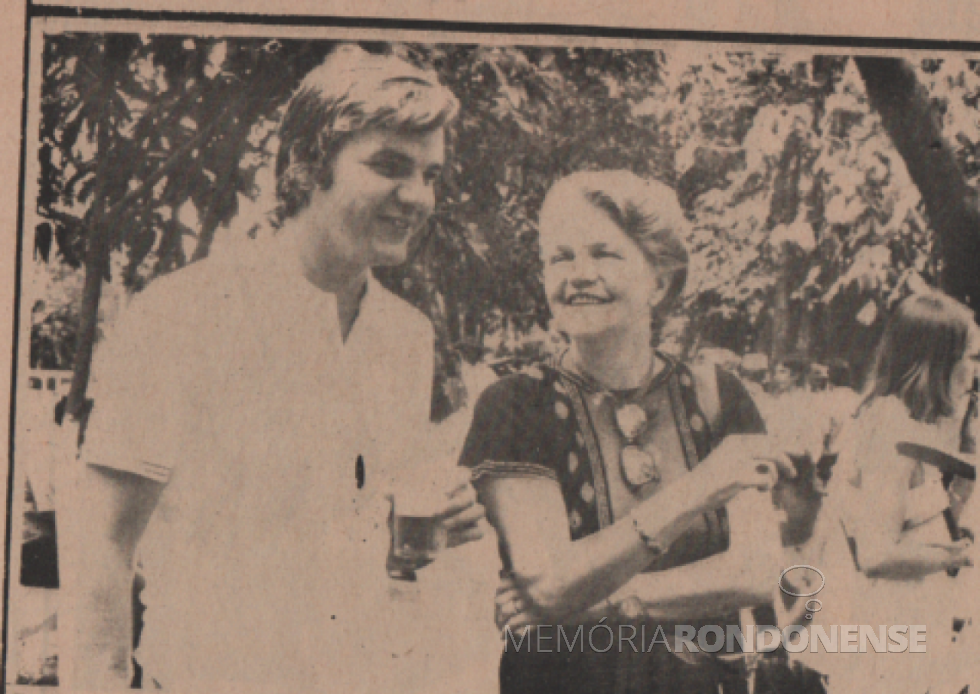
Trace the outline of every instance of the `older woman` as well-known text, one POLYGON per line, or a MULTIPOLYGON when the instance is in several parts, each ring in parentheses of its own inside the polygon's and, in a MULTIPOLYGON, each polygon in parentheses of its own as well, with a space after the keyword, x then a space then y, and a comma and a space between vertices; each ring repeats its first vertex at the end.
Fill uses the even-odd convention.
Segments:
POLYGON ((672 189, 624 171, 574 174, 556 183, 546 197, 539 221, 544 282, 556 329, 569 337, 570 347, 539 371, 509 376, 488 389, 477 406, 460 464, 471 467, 479 495, 498 534, 506 579, 498 595, 498 621, 510 630, 500 670, 503 692, 611 692, 654 691, 715 692, 732 673, 707 653, 678 653, 673 638, 676 625, 738 624, 738 609, 769 602, 779 572, 774 562, 779 541, 775 521, 756 533, 746 516, 768 515, 769 499, 750 491, 725 506, 740 490, 770 486, 774 469, 759 460, 776 460, 765 438, 732 435, 765 433, 764 423, 739 380, 719 370, 693 370, 656 349, 662 322, 684 289, 688 257, 679 235, 686 223, 672 189), (538 631, 516 652, 522 627, 531 625, 538 631), (602 628, 588 641, 591 626, 610 626, 616 642, 606 650, 609 633, 602 628), (772 547, 764 562, 748 549, 772 547), (584 642, 571 644, 580 624, 584 642))

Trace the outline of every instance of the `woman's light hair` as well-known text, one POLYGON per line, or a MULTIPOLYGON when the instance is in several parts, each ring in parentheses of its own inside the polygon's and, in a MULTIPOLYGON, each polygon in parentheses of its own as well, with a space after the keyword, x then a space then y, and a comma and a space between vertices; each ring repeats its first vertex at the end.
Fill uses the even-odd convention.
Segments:
POLYGON ((909 296, 900 302, 887 322, 876 356, 870 379, 866 404, 876 397, 896 396, 904 402, 912 419, 932 424, 940 417, 952 416, 955 410, 950 391, 953 368, 964 358, 974 315, 967 307, 939 291, 930 291, 909 296))
POLYGON ((317 187, 328 188, 332 185, 333 162, 343 146, 358 132, 375 128, 413 133, 426 133, 445 126, 454 119, 458 111, 458 102, 454 95, 440 83, 435 72, 417 67, 394 55, 372 54, 351 43, 336 48, 322 64, 308 73, 288 103, 279 131, 280 144, 276 165, 278 207, 276 213, 280 222, 296 214, 308 205, 311 194, 317 187))
POLYGON ((605 213, 639 248, 650 264, 666 277, 666 291, 663 299, 652 311, 653 338, 658 339, 664 323, 680 297, 687 280, 689 257, 683 238, 688 225, 674 190, 660 182, 642 178, 627 170, 608 170, 604 171, 574 173, 556 182, 549 190, 543 203, 540 215, 541 228, 554 223, 571 199, 584 200, 605 213))

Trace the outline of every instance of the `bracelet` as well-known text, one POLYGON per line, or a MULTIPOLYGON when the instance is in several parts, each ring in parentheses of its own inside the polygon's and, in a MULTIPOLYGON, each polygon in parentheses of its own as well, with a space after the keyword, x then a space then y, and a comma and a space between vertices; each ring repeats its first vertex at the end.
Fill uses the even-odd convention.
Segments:
POLYGON ((634 510, 630 515, 632 525, 634 530, 646 547, 654 556, 658 560, 666 551, 663 540, 660 533, 654 534, 649 532, 643 528, 643 521, 634 510))

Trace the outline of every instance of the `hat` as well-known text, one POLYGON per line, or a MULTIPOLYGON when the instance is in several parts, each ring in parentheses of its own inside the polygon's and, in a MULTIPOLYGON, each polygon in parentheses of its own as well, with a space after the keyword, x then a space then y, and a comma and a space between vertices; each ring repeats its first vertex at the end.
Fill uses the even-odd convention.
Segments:
POLYGON ((908 441, 901 441, 896 444, 896 450, 902 456, 935 466, 945 475, 951 475, 961 477, 968 480, 976 480, 976 470, 977 456, 973 454, 962 453, 941 445, 937 446, 908 441))

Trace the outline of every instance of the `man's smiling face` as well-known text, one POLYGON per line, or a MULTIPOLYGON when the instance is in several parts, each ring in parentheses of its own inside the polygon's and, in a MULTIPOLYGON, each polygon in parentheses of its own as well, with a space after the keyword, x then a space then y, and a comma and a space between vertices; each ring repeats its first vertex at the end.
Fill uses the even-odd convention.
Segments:
POLYGON ((332 186, 314 191, 308 208, 303 213, 314 232, 313 252, 324 262, 341 262, 347 265, 366 268, 397 265, 406 261, 411 242, 423 228, 434 208, 436 180, 440 177, 445 158, 445 133, 441 127, 429 132, 411 133, 376 129, 359 132, 340 150, 333 163, 332 186))

